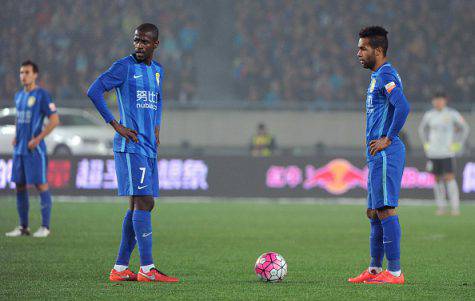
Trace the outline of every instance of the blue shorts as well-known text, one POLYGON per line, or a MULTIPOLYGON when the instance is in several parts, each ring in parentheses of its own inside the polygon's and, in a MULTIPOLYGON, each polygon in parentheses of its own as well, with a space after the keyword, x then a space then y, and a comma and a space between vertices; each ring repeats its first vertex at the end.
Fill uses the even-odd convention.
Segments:
POLYGON ((11 181, 20 184, 43 184, 47 183, 47 174, 48 160, 46 155, 43 151, 39 151, 38 148, 31 152, 25 155, 13 155, 12 172, 12 176, 11 181))
POLYGON ((399 195, 400 191, 405 162, 405 151, 403 150, 387 154, 383 151, 381 152, 381 156, 373 160, 368 162, 368 209, 378 209, 387 206, 394 207, 398 206, 399 195))
POLYGON ((118 187, 118 196, 132 196, 149 195, 155 197, 159 197, 159 191, 158 172, 157 159, 147 157, 143 155, 135 153, 114 152, 115 164, 118 187))

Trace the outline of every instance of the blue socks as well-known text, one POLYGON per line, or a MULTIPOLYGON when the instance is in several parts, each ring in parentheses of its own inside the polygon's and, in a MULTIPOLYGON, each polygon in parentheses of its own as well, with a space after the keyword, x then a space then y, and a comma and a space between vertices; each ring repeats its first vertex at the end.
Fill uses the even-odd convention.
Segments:
MULTIPOLYGON (((22 191, 17 191, 17 209, 19 216, 20 224, 23 228, 27 228, 29 224, 29 197, 27 189, 22 191)), ((42 218, 42 226, 43 226, 49 229, 52 204, 52 200, 51 195, 49 190, 40 193, 41 212, 42 218)))
POLYGON ((27 228, 29 224, 29 200, 28 193, 27 189, 22 191, 17 191, 17 209, 19 216, 20 225, 24 228, 27 228))
POLYGON ((390 216, 382 220, 381 222, 383 230, 383 238, 384 250, 386 257, 388 261, 388 267, 387 269, 391 272, 397 272, 401 270, 400 263, 400 250, 401 228, 399 222, 398 216, 396 215, 394 216, 390 216))
POLYGON ((132 253, 136 243, 135 234, 133 226, 133 222, 132 219, 134 211, 128 210, 125 216, 123 221, 122 232, 122 237, 116 262, 116 265, 121 265, 128 266, 131 254, 132 253))
POLYGON ((378 218, 374 219, 370 219, 370 227, 371 225, 370 234, 370 252, 371 258, 370 267, 382 268, 383 259, 384 257, 383 234, 383 228, 380 220, 378 218))
POLYGON ((153 265, 152 250, 152 231, 151 216, 151 212, 147 211, 139 210, 134 210, 132 219, 133 223, 133 227, 137 241, 140 257, 140 265, 142 266, 153 265))
POLYGON ((47 190, 40 193, 41 214, 42 218, 42 226, 48 228, 49 230, 50 224, 50 220, 52 204, 52 200, 51 195, 49 190, 47 190))

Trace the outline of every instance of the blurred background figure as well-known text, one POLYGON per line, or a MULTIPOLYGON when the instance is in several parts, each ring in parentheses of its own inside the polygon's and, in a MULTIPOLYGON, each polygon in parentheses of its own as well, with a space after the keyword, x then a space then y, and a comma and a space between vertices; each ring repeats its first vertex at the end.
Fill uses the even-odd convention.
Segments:
POLYGON ((14 138, 12 143, 14 151, 12 167, 12 182, 16 182, 17 209, 19 220, 19 226, 5 235, 9 237, 14 237, 30 235, 29 224, 29 200, 28 185, 34 185, 39 193, 40 197, 42 222, 40 227, 32 236, 37 237, 47 237, 50 233, 50 220, 52 204, 52 199, 48 183, 47 174, 48 159, 44 138, 50 134, 59 123, 59 117, 54 103, 49 93, 37 84, 37 80, 39 73, 39 67, 33 62, 28 60, 22 63, 20 69, 20 80, 23 88, 15 94, 14 101, 16 105, 16 128, 14 138), (45 117, 50 121, 43 127, 45 117))
POLYGON ((252 156, 259 157, 266 157, 271 156, 274 152, 276 148, 275 139, 267 130, 266 125, 262 123, 258 124, 258 125, 256 134, 252 137, 250 148, 252 156))
POLYGON ((412 147, 411 143, 409 139, 409 137, 405 130, 401 130, 399 133, 399 137, 400 139, 404 144, 406 149, 406 153, 408 153, 412 152, 412 147))
POLYGON ((427 169, 434 174, 436 178, 436 182, 434 186, 434 192, 436 203, 438 207, 437 214, 442 215, 446 213, 447 207, 446 196, 447 194, 450 201, 452 211, 452 215, 459 215, 459 190, 455 177, 455 157, 457 153, 460 153, 469 133, 469 127, 459 112, 447 106, 447 96, 443 93, 437 93, 432 99, 432 104, 433 108, 424 114, 422 121, 419 126, 419 134, 423 144, 425 153, 429 160, 427 169))

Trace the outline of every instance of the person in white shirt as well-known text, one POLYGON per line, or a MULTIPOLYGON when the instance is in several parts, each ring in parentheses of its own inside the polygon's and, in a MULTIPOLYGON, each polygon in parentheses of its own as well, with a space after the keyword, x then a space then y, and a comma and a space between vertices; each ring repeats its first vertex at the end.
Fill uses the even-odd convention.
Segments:
POLYGON ((438 93, 433 97, 432 102, 433 108, 425 113, 419 128, 419 135, 423 143, 425 153, 429 160, 427 166, 429 171, 434 174, 436 181, 434 189, 435 200, 438 208, 437 214, 442 215, 447 213, 447 207, 446 194, 450 201, 452 215, 460 215, 459 203, 460 203, 458 186, 455 177, 455 155, 461 151, 464 143, 468 136, 469 128, 464 119, 459 112, 447 106, 447 96, 442 93, 438 93))

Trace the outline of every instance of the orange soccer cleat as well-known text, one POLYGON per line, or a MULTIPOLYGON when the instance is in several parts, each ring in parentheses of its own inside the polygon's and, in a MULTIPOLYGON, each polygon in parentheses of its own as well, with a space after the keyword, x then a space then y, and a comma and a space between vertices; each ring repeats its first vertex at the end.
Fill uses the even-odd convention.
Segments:
POLYGON ((404 275, 402 274, 398 277, 393 275, 387 270, 379 274, 371 280, 367 280, 363 283, 370 284, 404 284, 405 280, 404 279, 404 275))
POLYGON ((109 278, 111 282, 126 281, 137 281, 137 274, 136 274, 129 269, 123 270, 125 271, 120 272, 114 269, 112 269, 110 273, 110 274, 109 278))
POLYGON ((348 282, 355 283, 362 283, 366 281, 371 280, 378 276, 381 273, 376 274, 370 273, 367 268, 365 271, 364 271, 359 275, 353 278, 349 278, 348 281, 348 282))
POLYGON ((177 278, 171 277, 161 272, 157 269, 156 268, 152 268, 148 273, 143 272, 142 268, 140 270, 137 277, 137 281, 142 282, 177 282, 180 280, 177 278))

